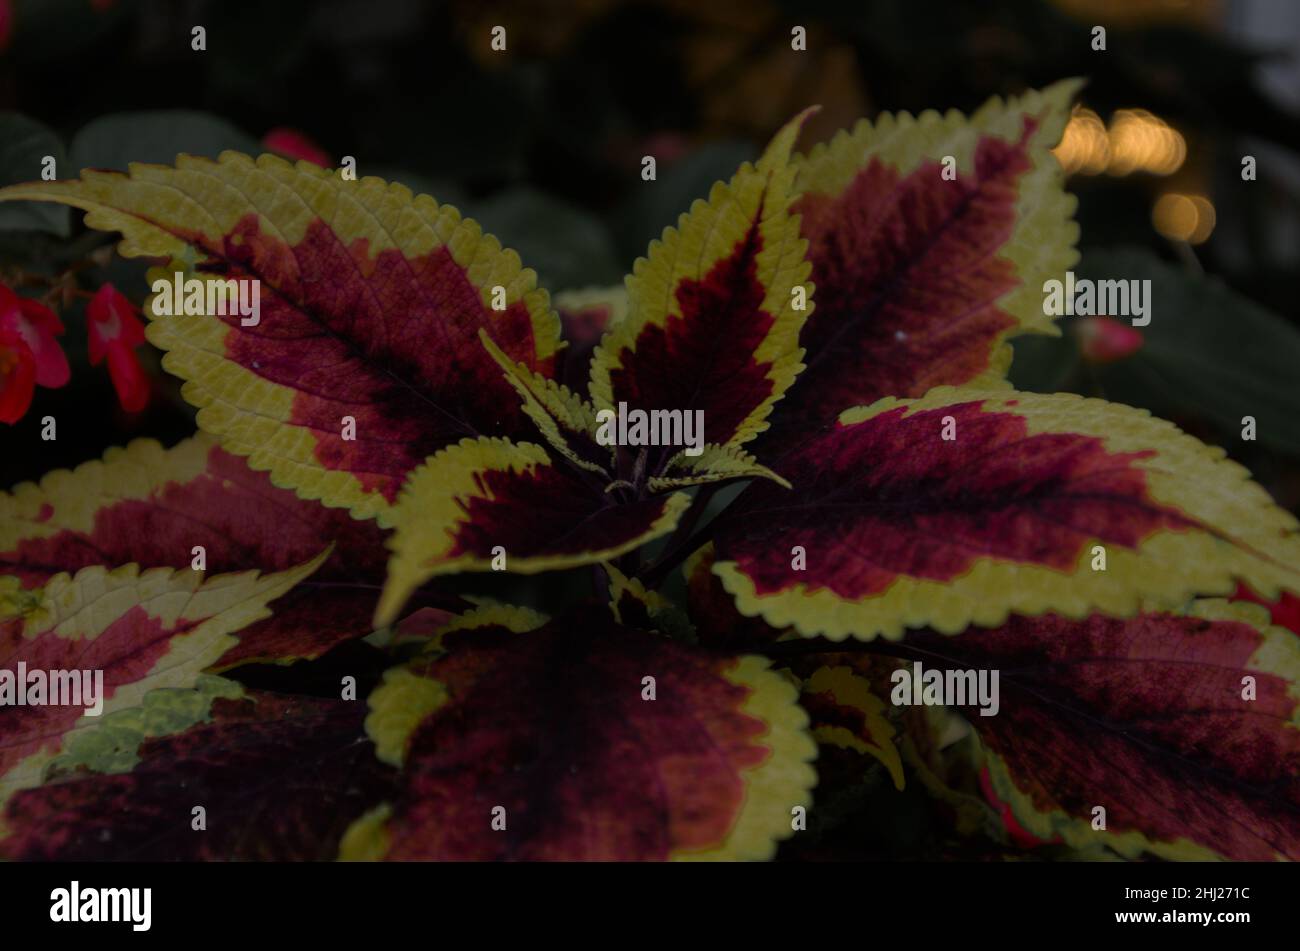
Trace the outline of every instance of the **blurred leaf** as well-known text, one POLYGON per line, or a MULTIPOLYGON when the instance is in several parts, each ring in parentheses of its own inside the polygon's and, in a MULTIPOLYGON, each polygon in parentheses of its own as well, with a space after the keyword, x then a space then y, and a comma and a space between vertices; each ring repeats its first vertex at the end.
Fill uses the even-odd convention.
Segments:
POLYGON ((1052 393, 1070 389, 1067 385, 1079 365, 1080 353, 1077 338, 1068 332, 1059 337, 1027 335, 1016 338, 1012 342, 1014 355, 1009 377, 1016 389, 1029 392, 1052 393))
POLYGON ((614 228, 621 259, 628 264, 645 253, 650 240, 659 238, 666 227, 675 226, 679 215, 688 211, 694 199, 707 199, 714 182, 730 180, 742 162, 755 160, 757 151, 751 143, 738 141, 725 141, 704 145, 674 163, 659 163, 656 181, 648 182, 638 180, 632 194, 617 212, 614 228))
MULTIPOLYGON (((0 113, 0 186, 39 179, 45 155, 56 159, 56 174, 69 175, 64 147, 59 138, 42 124, 18 113, 0 113)), ((46 204, 24 202, 0 207, 0 230, 44 231, 65 237, 69 234, 69 209, 46 204)))
POLYGON ((1216 279, 1181 270, 1136 247, 1087 253, 1079 269, 1080 278, 1151 279, 1151 324, 1140 329, 1147 340, 1132 358, 1102 368, 1098 375, 1107 398, 1146 408, 1159 415, 1174 418, 1194 414, 1213 423, 1234 439, 1240 436, 1243 415, 1256 418, 1258 441, 1276 449, 1300 455, 1300 388, 1295 383, 1300 370, 1300 331, 1279 316, 1239 294, 1216 279))
POLYGON ((172 164, 180 153, 216 158, 220 152, 229 149, 256 155, 265 151, 256 140, 225 120, 208 114, 183 110, 164 110, 117 113, 95 119, 79 130, 73 139, 70 151, 71 174, 79 174, 84 168, 96 168, 125 170, 130 162, 172 164))
POLYGON ((478 220, 485 230, 497 236, 505 246, 517 250, 525 266, 537 270, 540 283, 552 291, 598 284, 616 283, 623 274, 609 232, 599 219, 580 208, 528 187, 519 187, 506 190, 485 201, 472 203, 463 211, 478 220))

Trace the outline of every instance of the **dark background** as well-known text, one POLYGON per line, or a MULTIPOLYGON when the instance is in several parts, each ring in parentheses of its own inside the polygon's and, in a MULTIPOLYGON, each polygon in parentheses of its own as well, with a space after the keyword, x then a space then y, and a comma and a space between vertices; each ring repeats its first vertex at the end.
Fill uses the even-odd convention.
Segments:
MULTIPOLYGON (((267 131, 288 126, 315 141, 334 160, 355 155, 360 173, 395 178, 463 208, 520 253, 553 291, 618 282, 650 240, 804 105, 822 103, 804 145, 879 111, 960 108, 1074 75, 1088 78, 1082 102, 1106 123, 1117 109, 1148 109, 1184 137, 1187 157, 1173 174, 1072 174, 1085 257, 1078 271, 1154 279, 1155 311, 1142 351, 1104 367, 1081 359, 1075 335, 1018 346, 1014 377, 1023 388, 1076 390, 1146 406, 1242 459, 1288 508, 1300 505, 1300 333, 1300 158, 1299 5, 1277 0, 1236 3, 1195 0, 1025 0, 856 2, 538 0, 512 3, 327 0, 320 2, 165 2, 161 0, 1 0, 14 14, 0 59, 0 112, 17 112, 44 125, 65 151, 60 177, 89 165, 120 167, 130 160, 169 161, 176 152, 258 151, 267 131), (1162 236, 1152 224, 1152 205, 1164 193, 1205 196, 1217 213, 1212 233, 1196 245, 1162 236), (1240 441, 1240 416, 1257 416, 1259 441, 1240 441), (1241 155, 1257 156, 1258 181, 1240 181, 1241 155), (659 180, 641 181, 640 157, 657 156, 659 180), (507 27, 508 52, 490 50, 491 27, 507 27), (807 27, 807 52, 791 51, 792 26, 807 27), (207 28, 207 51, 190 49, 194 25, 207 28), (1107 50, 1092 50, 1092 26, 1107 27, 1107 50)), ((118 409, 104 369, 86 366, 84 322, 75 303, 64 313, 74 381, 61 391, 40 390, 25 420, 0 434, 0 486, 86 460, 139 434, 173 442, 192 431, 192 414, 147 347, 141 351, 158 380, 150 408, 131 417, 118 409), (48 413, 60 420, 57 443, 39 441, 39 418, 48 413)), ((83 231, 79 217, 48 208, 39 234, 29 221, 0 216, 0 279, 19 271, 52 274, 107 239, 83 231)), ((145 289, 141 266, 120 261, 82 274, 87 289, 109 278, 138 303, 145 289)), ((35 178, 39 169, 0 138, 0 182, 35 178)))

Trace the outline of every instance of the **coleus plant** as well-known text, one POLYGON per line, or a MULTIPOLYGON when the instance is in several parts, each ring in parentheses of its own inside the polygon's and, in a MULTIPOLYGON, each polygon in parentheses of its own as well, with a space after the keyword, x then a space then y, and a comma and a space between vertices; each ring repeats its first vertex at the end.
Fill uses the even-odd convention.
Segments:
POLYGON ((889 706, 888 683, 897 665, 1002 672, 999 714, 969 716, 974 764, 1022 848, 1040 841, 1090 856, 1257 859, 1300 858, 1300 644, 1259 605, 1226 598, 1242 582, 1267 599, 1300 590, 1298 523, 1221 452, 1134 408, 1071 396, 1015 393, 1005 379, 1016 335, 1059 333, 1042 309, 1041 285, 1076 262, 1074 207, 1052 153, 1079 85, 1071 81, 961 114, 885 115, 796 155, 802 116, 654 241, 619 293, 579 295, 561 315, 518 258, 454 209, 372 177, 353 182, 306 162, 232 154, 3 189, 0 200, 59 201, 85 210, 89 227, 121 233, 120 253, 155 261, 154 275, 261 281, 262 320, 150 313, 148 335, 198 411, 200 434, 168 450, 144 440, 0 498, 0 656, 5 668, 102 668, 107 699, 99 719, 57 707, 0 707, 0 856, 11 858, 762 859, 816 820, 814 762, 825 763, 818 799, 872 771, 958 799, 932 758, 955 714, 889 706), (536 574, 588 566, 598 593, 554 614, 468 594, 469 572, 536 574), (597 414, 617 409, 703 411, 705 451, 602 445, 597 414), (292 686, 313 660, 365 637, 390 665, 367 693, 292 686), (274 691, 239 678, 254 663, 286 665, 274 691), (687 577, 685 598, 669 597, 678 567, 687 577))

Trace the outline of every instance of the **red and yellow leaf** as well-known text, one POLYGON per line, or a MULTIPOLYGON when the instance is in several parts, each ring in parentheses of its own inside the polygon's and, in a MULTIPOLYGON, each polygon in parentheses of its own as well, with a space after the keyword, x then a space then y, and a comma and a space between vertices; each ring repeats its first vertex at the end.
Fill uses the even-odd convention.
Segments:
POLYGON ((647 485, 651 491, 657 492, 697 485, 760 478, 769 479, 789 489, 789 483, 782 477, 767 467, 760 464, 753 455, 735 446, 705 445, 698 456, 689 456, 683 450, 667 461, 664 475, 649 478, 647 485))
POLYGON ((549 373, 559 344, 559 323, 531 270, 455 209, 372 177, 353 182, 303 161, 295 166, 267 154, 256 160, 228 151, 217 161, 181 155, 175 167, 134 164, 128 174, 87 170, 81 180, 14 186, 0 190, 0 200, 57 201, 87 210, 88 226, 122 233, 121 254, 170 260, 150 277, 172 280, 176 273, 213 280, 260 281, 261 321, 248 327, 237 316, 165 316, 152 306, 148 339, 167 353, 163 366, 186 381, 183 393, 199 409, 200 427, 221 437, 222 445, 300 496, 350 510, 357 517, 383 517, 408 473, 431 454, 470 435, 521 435, 529 426, 508 384, 477 338, 485 327, 510 358, 549 373), (503 287, 505 310, 492 309, 494 287, 503 287), (345 416, 355 423, 355 438, 346 438, 345 416))
POLYGON ((707 201, 700 200, 637 261, 628 280, 628 312, 603 339, 592 360, 591 395, 597 409, 613 409, 625 402, 630 410, 703 411, 704 443, 740 445, 766 428, 767 415, 801 368, 798 333, 812 307, 812 292, 806 281, 809 269, 796 218, 789 213, 794 173, 788 160, 804 116, 799 116, 780 131, 756 166, 744 165, 728 184, 716 183, 707 201), (795 288, 806 298, 797 302, 795 288))
POLYGON ((1012 355, 1006 340, 1021 333, 1058 333, 1043 312, 1041 287, 1046 279, 1060 276, 1077 260, 1073 197, 1064 193, 1061 169, 1049 150, 1058 142, 1080 83, 1069 81, 1007 101, 993 99, 968 119, 957 112, 883 115, 873 124, 864 120, 799 160, 796 210, 808 245, 817 305, 800 334, 807 366, 781 404, 763 446, 773 453, 832 423, 842 410, 887 396, 917 397, 938 384, 989 388, 1002 380, 1012 355), (946 157, 955 162, 955 177, 944 178, 946 157))
POLYGON ((601 610, 592 610, 523 634, 493 630, 464 637, 450 654, 394 670, 371 696, 370 733, 382 755, 402 765, 398 792, 390 803, 358 822, 344 840, 343 858, 386 859, 660 860, 674 858, 769 859, 778 841, 791 835, 794 807, 809 807, 815 749, 793 686, 759 658, 701 653, 656 634, 619 627, 601 610), (646 699, 646 677, 654 677, 654 699, 646 699), (425 715, 417 720, 406 713, 415 707, 425 715))
POLYGON ((561 321, 562 335, 565 345, 558 354, 559 369, 556 374, 569 388, 586 390, 590 377, 591 362, 602 335, 625 317, 627 312, 627 295, 625 287, 621 284, 607 287, 596 287, 558 292, 554 297, 554 305, 561 321))
POLYGON ((695 644, 699 640, 689 615, 674 602, 656 590, 648 590, 640 579, 626 576, 611 562, 601 565, 609 580, 609 608, 615 621, 621 625, 645 631, 658 631, 685 644, 695 644))
POLYGON ((857 674, 848 666, 824 667, 817 668, 802 684, 801 703, 811 719, 813 734, 818 743, 849 750, 873 757, 886 767, 897 790, 904 789, 903 768, 899 752, 894 742, 895 730, 885 715, 885 704, 874 693, 868 680, 857 674))
POLYGON ((161 861, 190 860, 246 861, 329 860, 336 858, 342 832, 365 810, 392 794, 393 771, 377 759, 364 731, 366 703, 246 692, 227 682, 233 689, 208 697, 196 691, 157 690, 144 697, 144 728, 106 722, 81 738, 91 755, 56 763, 53 778, 43 786, 16 794, 0 816, 0 859, 47 861, 161 861), (203 807, 204 829, 199 833, 193 826, 195 806, 203 807), (183 708, 181 722, 156 699, 183 708), (188 708, 199 703, 198 717, 188 708))
POLYGON ((14 689, 22 676, 40 672, 49 680, 48 671, 89 672, 92 692, 97 671, 102 675, 101 713, 86 715, 86 705, 20 704, 15 696, 0 706, 0 804, 16 789, 38 784, 45 766, 57 755, 70 732, 92 727, 99 716, 139 704, 146 691, 163 687, 187 687, 236 643, 235 633, 271 614, 268 605, 318 569, 325 555, 288 571, 263 575, 253 572, 221 575, 204 580, 200 573, 189 570, 152 569, 143 572, 133 564, 110 570, 96 565, 71 576, 59 573, 40 589, 21 589, 14 578, 0 578, 0 671, 8 672, 14 689))
POLYGON ((627 577, 613 563, 605 563, 602 567, 609 580, 609 607, 614 618, 620 625, 647 630, 656 630, 655 618, 673 610, 672 603, 657 591, 647 589, 640 579, 627 577))
POLYGON ((1233 599, 1244 600, 1260 604, 1269 609, 1273 624, 1286 628, 1300 636, 1300 597, 1284 592, 1279 599, 1268 599, 1260 597, 1247 586, 1239 585, 1237 590, 1232 595, 1233 599))
POLYGON ((775 628, 765 622, 761 616, 747 616, 738 612, 735 599, 727 592, 720 579, 713 571, 716 558, 714 547, 711 543, 693 554, 684 564, 682 569, 686 582, 686 598, 689 615, 698 633, 700 643, 710 648, 733 651, 754 650, 783 638, 798 636, 792 630, 775 628))
POLYGON ((1010 612, 1033 614, 1051 611, 1078 618, 1095 611, 1131 616, 1145 597, 1176 605, 1197 594, 1226 594, 1239 579, 1268 594, 1300 589, 1300 539, 1295 518, 1278 507, 1241 467, 1171 425, 1136 409, 1067 395, 983 394, 943 387, 914 402, 889 399, 843 414, 834 429, 806 443, 780 466, 794 490, 754 481, 721 519, 715 538, 718 574, 744 614, 760 614, 775 627, 791 624, 807 636, 899 637, 905 627, 928 625, 947 633, 1003 623, 1010 612))
POLYGON ((925 649, 927 669, 999 670, 999 710, 995 716, 968 716, 989 754, 990 773, 999 799, 1008 801, 1019 823, 1040 840, 1062 838, 1077 849, 1103 845, 1131 859, 1150 854, 1171 859, 1223 858, 1247 861, 1300 858, 1300 638, 1270 624, 1263 608, 1218 600, 1196 601, 1187 613, 1149 611, 1126 620, 1094 616, 1077 622, 1054 615, 1013 619, 995 630, 973 629, 955 637, 909 636, 907 642, 925 649), (1094 828, 1095 808, 1104 808, 1105 829, 1094 828))
POLYGON ((578 395, 563 385, 508 358, 483 330, 480 336, 481 341, 522 399, 524 411, 554 450, 578 467, 609 479, 614 467, 614 453, 612 447, 600 445, 596 437, 598 426, 594 408, 578 395))
POLYGON ((620 504, 605 489, 604 481, 567 466, 556 466, 541 446, 498 439, 467 440, 441 452, 412 475, 393 513, 398 527, 389 542, 393 552, 375 623, 390 624, 413 591, 432 577, 451 573, 497 569, 528 574, 595 563, 614 558, 672 530, 690 500, 683 492, 620 504))
POLYGON ((469 635, 471 639, 490 631, 522 633, 536 629, 550 621, 547 615, 528 607, 489 601, 453 616, 435 630, 420 649, 421 654, 443 653, 456 647, 465 632, 476 632, 469 635))
POLYGON ((90 565, 191 568, 200 549, 208 573, 287 570, 334 546, 320 571, 278 601, 275 615, 242 631, 239 641, 217 666, 228 667, 251 660, 284 660, 316 657, 342 641, 368 634, 387 555, 382 533, 374 521, 357 521, 341 510, 328 509, 274 486, 266 474, 250 470, 246 461, 221 449, 211 435, 201 434, 168 450, 151 440, 137 440, 126 447, 110 449, 102 460, 47 474, 39 484, 25 483, 0 496, 0 573, 18 577, 24 587, 37 587, 59 572, 73 573, 90 565))

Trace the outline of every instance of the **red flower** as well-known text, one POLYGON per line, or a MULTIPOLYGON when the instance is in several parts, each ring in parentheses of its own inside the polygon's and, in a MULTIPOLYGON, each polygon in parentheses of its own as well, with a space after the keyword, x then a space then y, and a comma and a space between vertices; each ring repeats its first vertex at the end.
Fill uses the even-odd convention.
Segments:
POLYGON ((329 167, 331 163, 330 155, 312 140, 300 131, 284 127, 276 127, 265 134, 262 145, 271 151, 288 158, 305 160, 322 167, 329 167))
POLYGON ((30 349, 16 332, 0 328, 0 421, 11 424, 21 419, 30 405, 35 387, 35 361, 30 349))
POLYGON ((61 387, 67 383, 70 373, 66 357, 55 338, 64 329, 57 315, 47 307, 35 301, 21 297, 0 284, 0 420, 12 424, 22 417, 30 406, 35 384, 50 388, 61 387))
POLYGON ((129 412, 138 412, 146 405, 149 395, 149 383, 133 350, 145 342, 144 328, 130 302, 110 284, 105 284, 97 292, 87 308, 90 364, 97 365, 107 356, 111 379, 123 409, 129 412))
POLYGON ((1108 317, 1095 317, 1082 320, 1078 326, 1082 354, 1087 361, 1096 364, 1106 364, 1128 357, 1141 348, 1144 343, 1143 333, 1135 328, 1108 317))

